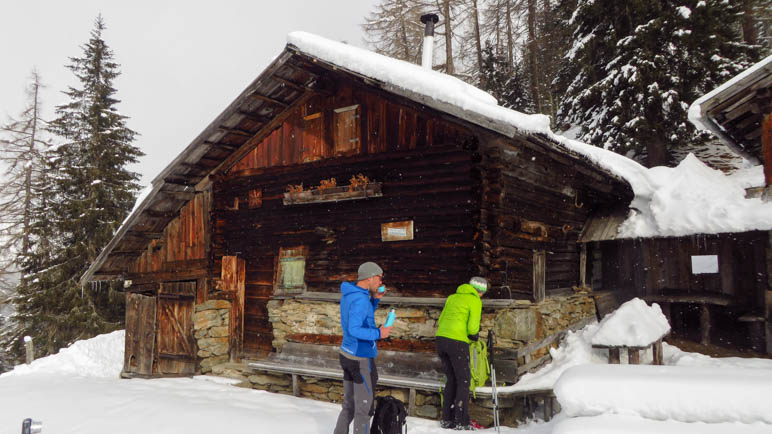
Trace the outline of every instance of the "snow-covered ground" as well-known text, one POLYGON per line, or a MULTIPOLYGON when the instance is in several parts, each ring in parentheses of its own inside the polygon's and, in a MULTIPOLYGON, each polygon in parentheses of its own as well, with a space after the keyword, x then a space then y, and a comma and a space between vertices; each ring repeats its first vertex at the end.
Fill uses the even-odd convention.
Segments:
MULTIPOLYGON (((535 374, 526 374, 516 386, 500 387, 500 391, 554 387, 564 409, 550 423, 534 422, 517 429, 505 427, 500 431, 506 434, 589 433, 772 433, 772 406, 768 396, 772 386, 772 359, 716 358, 685 352, 664 343, 665 366, 606 366, 606 351, 592 349, 591 343, 596 335, 611 339, 628 334, 631 323, 638 323, 636 331, 644 340, 650 333, 661 333, 660 308, 633 300, 600 322, 570 333, 559 348, 550 350, 554 361, 535 374)), ((124 333, 119 331, 74 344, 56 354, 22 366, 0 376, 0 434, 18 433, 23 419, 30 417, 43 422, 43 433, 113 434, 156 433, 210 434, 214 432, 309 433, 330 433, 340 410, 340 405, 237 387, 228 379, 207 376, 167 379, 118 379, 123 361, 124 333)), ((412 417, 408 419, 409 432, 415 434, 447 433, 435 421, 412 417)), ((643 354, 642 362, 651 361, 651 354, 643 354)))
MULTIPOLYGON (((341 405, 231 386, 231 380, 208 376, 168 379, 118 379, 123 361, 124 333, 120 331, 73 344, 55 355, 37 360, 28 366, 22 365, 0 377, 0 434, 18 434, 24 418, 42 421, 44 434, 140 434, 208 434, 224 432, 241 433, 331 434, 341 405)), ((409 417, 408 424, 410 434, 438 434, 449 431, 440 429, 437 421, 409 417)), ((548 434, 553 424, 535 423, 521 429, 503 428, 502 434, 548 434)))

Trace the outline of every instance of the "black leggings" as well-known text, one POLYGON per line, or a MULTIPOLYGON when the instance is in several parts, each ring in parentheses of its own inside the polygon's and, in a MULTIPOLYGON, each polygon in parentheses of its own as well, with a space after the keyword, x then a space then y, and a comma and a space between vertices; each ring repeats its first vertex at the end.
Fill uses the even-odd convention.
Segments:
POLYGON ((469 425, 469 395, 470 379, 469 356, 469 345, 465 342, 442 337, 436 337, 436 348, 443 365, 447 380, 443 393, 442 420, 453 422, 459 425, 469 425))

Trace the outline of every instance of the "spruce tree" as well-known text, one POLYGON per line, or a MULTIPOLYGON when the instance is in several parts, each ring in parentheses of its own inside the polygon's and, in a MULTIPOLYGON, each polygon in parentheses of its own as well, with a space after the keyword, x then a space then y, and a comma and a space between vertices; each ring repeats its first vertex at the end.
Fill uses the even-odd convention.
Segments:
POLYGON ((494 46, 488 40, 483 51, 483 65, 480 75, 481 87, 497 99, 499 105, 525 113, 534 113, 534 107, 528 89, 529 84, 522 63, 516 61, 511 67, 507 58, 496 54, 494 46))
POLYGON ((33 217, 32 231, 37 241, 23 263, 28 277, 18 290, 16 318, 26 334, 36 339, 36 348, 47 355, 77 340, 119 328, 122 323, 123 297, 116 292, 113 286, 98 289, 79 286, 79 279, 111 238, 132 207, 138 190, 138 174, 128 170, 127 165, 137 162, 142 153, 132 142, 136 133, 126 126, 126 118, 117 111, 116 91, 112 82, 120 74, 111 51, 101 36, 106 25, 99 16, 80 57, 72 57, 68 66, 78 80, 78 87, 70 87, 65 93, 69 98, 69 102, 56 108, 56 116, 48 129, 62 141, 50 151, 47 159, 49 184, 33 217))
POLYGON ((627 2, 607 0, 580 0, 573 16, 576 27, 573 46, 565 58, 561 78, 566 86, 566 94, 558 113, 561 124, 582 125, 581 140, 624 154, 649 166, 674 164, 673 153, 688 145, 699 144, 708 138, 705 134, 697 131, 687 120, 688 105, 704 93, 718 86, 756 61, 759 56, 759 48, 743 43, 740 31, 739 15, 734 5, 722 0, 634 0, 627 2))

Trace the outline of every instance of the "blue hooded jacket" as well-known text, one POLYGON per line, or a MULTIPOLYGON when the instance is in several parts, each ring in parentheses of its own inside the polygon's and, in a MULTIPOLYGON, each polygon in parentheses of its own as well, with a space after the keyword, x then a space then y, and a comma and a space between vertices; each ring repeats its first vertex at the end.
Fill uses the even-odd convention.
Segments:
POLYGON ((340 349, 357 357, 375 358, 377 354, 377 347, 376 342, 380 337, 380 331, 375 324, 374 313, 381 299, 371 298, 368 290, 357 286, 352 283, 344 282, 340 285, 342 295, 340 304, 341 322, 343 333, 343 338, 340 349))

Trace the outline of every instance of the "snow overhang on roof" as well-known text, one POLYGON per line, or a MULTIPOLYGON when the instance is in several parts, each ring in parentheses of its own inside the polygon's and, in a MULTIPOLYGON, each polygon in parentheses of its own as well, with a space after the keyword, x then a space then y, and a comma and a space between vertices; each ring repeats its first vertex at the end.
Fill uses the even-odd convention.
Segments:
POLYGON ((688 113, 689 120, 699 129, 714 134, 735 152, 754 164, 758 164, 762 160, 761 141, 761 124, 764 114, 772 112, 772 56, 769 56, 710 92, 697 99, 690 107, 688 113))

